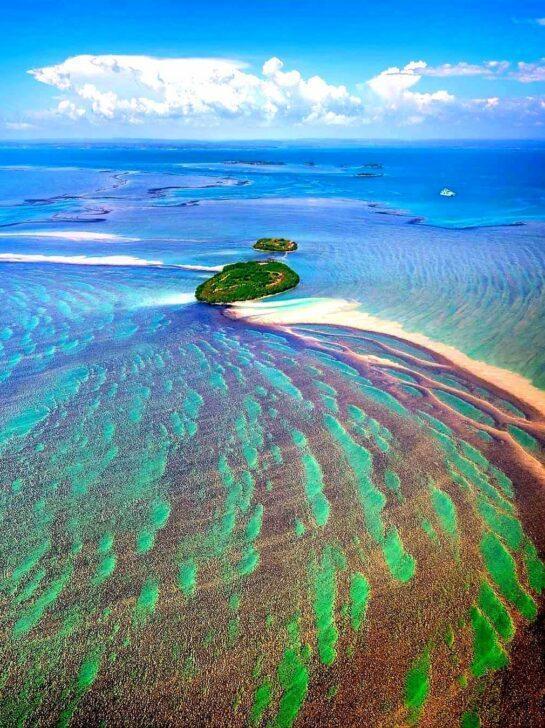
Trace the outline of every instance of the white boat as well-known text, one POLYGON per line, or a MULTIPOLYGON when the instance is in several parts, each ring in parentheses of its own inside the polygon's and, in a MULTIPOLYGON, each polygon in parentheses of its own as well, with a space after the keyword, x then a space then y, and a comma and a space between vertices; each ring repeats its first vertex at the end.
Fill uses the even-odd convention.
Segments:
POLYGON ((452 197, 456 196, 456 193, 448 188, 447 189, 446 187, 441 190, 439 194, 442 196, 448 197, 452 197))

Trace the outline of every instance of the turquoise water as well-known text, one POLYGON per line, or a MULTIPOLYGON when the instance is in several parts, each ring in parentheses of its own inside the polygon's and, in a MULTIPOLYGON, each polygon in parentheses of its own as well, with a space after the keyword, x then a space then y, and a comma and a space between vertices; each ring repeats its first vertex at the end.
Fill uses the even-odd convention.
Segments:
MULTIPOLYGON (((492 660, 477 639, 483 633, 498 641, 478 599, 484 583, 489 602, 533 620, 545 581, 541 542, 519 522, 518 484, 491 463, 510 446, 494 437, 509 433, 538 459, 543 445, 526 431, 533 423, 513 404, 443 371, 432 372, 417 365, 396 379, 394 365, 410 367, 411 346, 398 343, 389 368, 363 365, 338 354, 342 344, 364 353, 384 355, 383 340, 332 327, 301 327, 321 337, 321 352, 292 337, 226 319, 220 310, 195 303, 192 291, 216 268, 237 259, 263 259, 250 246, 257 237, 272 235, 297 239, 299 250, 288 258, 303 282, 283 300, 312 296, 354 298, 368 311, 397 320, 486 360, 520 371, 545 387, 543 169, 541 147, 393 147, 115 145, 2 146, 0 152, 0 420, 2 562, 0 577, 2 724, 167 724, 292 725, 308 700, 323 701, 338 724, 355 703, 342 704, 342 684, 353 685, 375 724, 426 710, 428 672, 463 665, 447 687, 458 691, 468 674, 500 668, 507 658, 492 660), (459 655, 446 655, 442 635, 449 630, 464 646, 459 655), (451 388, 474 402, 427 396, 451 388), (437 195, 445 184, 458 192, 454 199, 437 195), (463 421, 442 400, 471 414, 463 421), (416 705, 414 682, 427 684, 416 705), (475 661, 466 651, 474 630, 475 661), (356 177, 361 168, 384 177, 356 177)), ((485 688, 470 683, 461 705, 485 688)), ((419 353, 432 368, 433 355, 419 353)))
MULTIPOLYGON (((535 142, 477 146, 467 143, 456 146, 415 146, 241 145, 10 145, 0 148, 0 264, 5 295, 15 295, 15 306, 27 307, 26 297, 12 290, 13 280, 58 276, 60 296, 74 294, 63 289, 63 281, 80 281, 83 286, 103 280, 112 305, 131 308, 135 306, 187 301, 208 270, 241 258, 260 258, 249 245, 263 235, 284 235, 300 242, 297 258, 291 258, 302 278, 301 286, 285 298, 331 295, 356 299, 367 310, 454 345, 473 356, 519 372, 545 387, 545 354, 541 342, 544 320, 545 227, 539 221, 545 210, 545 147, 535 142), (15 256, 42 256, 62 264, 62 270, 46 267, 42 259, 24 257, 16 264, 4 265, 15 256), (147 263, 185 268, 113 268, 111 263, 147 263), (92 262, 75 256, 94 258, 105 266, 65 268, 67 262, 92 262), (458 192, 455 198, 441 197, 438 193, 445 184, 458 192), (380 177, 356 177, 360 170, 380 177)), ((2 344, 11 369, 18 354, 15 338, 2 344)), ((199 308, 192 306, 190 315, 199 318, 199 308)), ((8 314, 4 326, 14 323, 8 314)))

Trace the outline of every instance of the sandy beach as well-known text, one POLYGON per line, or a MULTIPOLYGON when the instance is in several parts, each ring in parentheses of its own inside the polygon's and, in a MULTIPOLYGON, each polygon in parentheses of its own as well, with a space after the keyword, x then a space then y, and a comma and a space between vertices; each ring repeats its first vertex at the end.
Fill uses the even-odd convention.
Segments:
POLYGON ((545 417, 545 392, 533 385, 531 381, 519 374, 470 357, 454 347, 430 338, 420 333, 407 331, 401 324, 376 317, 361 310, 358 302, 344 299, 330 298, 310 298, 286 301, 248 302, 233 304, 226 309, 227 316, 267 325, 289 327, 298 324, 320 324, 341 326, 391 336, 428 350, 444 358, 453 365, 514 397, 524 404, 533 408, 540 416, 545 417))

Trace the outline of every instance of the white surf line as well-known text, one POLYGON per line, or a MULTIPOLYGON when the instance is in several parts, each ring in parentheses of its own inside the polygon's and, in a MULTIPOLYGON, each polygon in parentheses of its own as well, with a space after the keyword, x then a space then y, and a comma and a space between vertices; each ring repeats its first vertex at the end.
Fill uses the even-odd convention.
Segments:
POLYGON ((0 255, 0 262, 17 263, 51 263, 71 265, 104 266, 150 266, 163 267, 163 262, 159 260, 149 260, 127 255, 107 256, 88 256, 82 255, 68 256, 30 254, 24 254, 4 253, 0 255))
POLYGON ((359 302, 345 299, 323 298, 308 298, 274 302, 244 302, 232 304, 224 311, 228 316, 270 325, 321 324, 342 326, 392 336, 421 347, 444 357, 454 365, 509 394, 538 411, 541 416, 545 417, 545 392, 532 384, 530 380, 520 374, 470 357, 454 347, 432 339, 421 333, 407 331, 400 323, 377 317, 360 310, 359 302))
POLYGON ((108 241, 131 242, 139 241, 139 238, 125 236, 109 233, 85 231, 16 231, 14 232, 0 232, 0 237, 4 238, 23 237, 51 238, 58 239, 65 239, 73 241, 108 241))
POLYGON ((209 272, 218 272, 223 271, 224 265, 209 266, 204 265, 192 264, 178 264, 174 263, 172 264, 164 264, 169 266, 188 270, 200 271, 209 272))
POLYGON ((160 267, 193 271, 210 272, 222 271, 224 265, 211 266, 188 264, 169 263, 159 260, 150 260, 128 255, 96 256, 79 255, 71 256, 36 254, 0 253, 0 262, 15 263, 51 263, 71 265, 121 266, 160 267))

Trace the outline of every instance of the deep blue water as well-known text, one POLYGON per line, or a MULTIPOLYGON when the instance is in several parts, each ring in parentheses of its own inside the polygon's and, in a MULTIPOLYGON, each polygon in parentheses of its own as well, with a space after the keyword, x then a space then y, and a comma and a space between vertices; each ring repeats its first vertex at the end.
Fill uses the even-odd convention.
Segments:
MULTIPOLYGON (((545 215, 545 144, 541 142, 485 142, 397 144, 368 144, 346 143, 340 146, 328 142, 284 143, 229 143, 219 144, 177 143, 149 144, 145 143, 6 145, 0 147, 0 166, 40 165, 51 196, 63 191, 76 192, 85 184, 93 170, 109 169, 226 177, 248 182, 243 189, 232 188, 222 191, 222 197, 335 197, 382 202, 438 225, 461 226, 509 223, 532 219, 542 219, 545 215), (73 168, 69 176, 70 188, 55 178, 56 167, 73 168), (445 186, 457 193, 455 197, 443 197, 438 194, 445 186), (275 163, 264 165, 224 164, 228 162, 257 162, 275 163), (357 177, 362 173, 381 175, 374 177, 357 177)), ((10 169, 8 176, 0 175, 0 200, 11 199, 16 188, 25 197, 33 196, 37 182, 26 175, 24 184, 20 183, 19 174, 10 169)), ((218 190, 212 189, 199 193, 199 197, 217 197, 218 190)), ((180 190, 176 197, 192 197, 180 190)))

